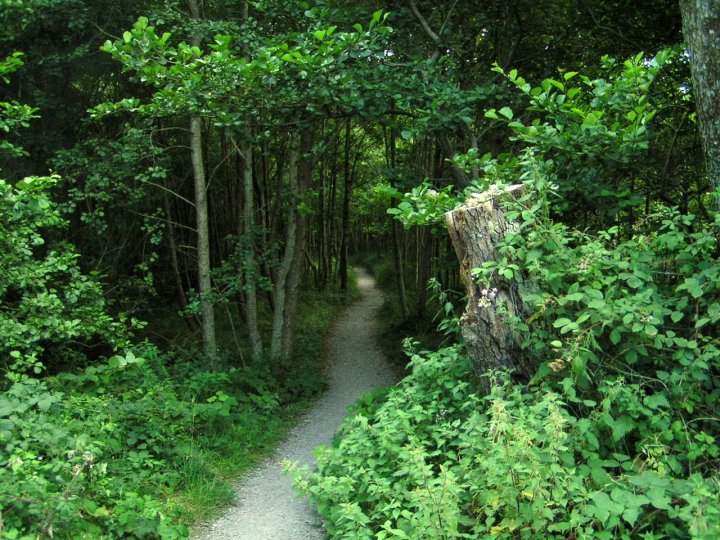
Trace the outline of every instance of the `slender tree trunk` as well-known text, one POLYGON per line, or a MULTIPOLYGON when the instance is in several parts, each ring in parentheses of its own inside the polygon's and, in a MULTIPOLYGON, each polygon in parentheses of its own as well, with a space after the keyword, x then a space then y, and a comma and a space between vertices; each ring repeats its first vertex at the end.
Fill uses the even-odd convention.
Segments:
POLYGON ((297 308, 300 285, 305 269, 305 253, 307 240, 308 220, 307 214, 299 210, 298 206, 309 187, 311 182, 313 163, 312 149, 314 132, 311 127, 301 131, 300 150, 297 178, 297 185, 291 212, 295 214, 296 232, 296 237, 293 248, 293 255, 289 273, 287 277, 286 298, 286 304, 284 312, 283 331, 281 349, 281 356, 285 358, 291 358, 297 318, 297 308))
POLYGON ((398 290, 398 298, 401 310, 401 314, 403 321, 407 319, 409 314, 404 276, 404 267, 402 259, 400 238, 398 228, 399 230, 398 222, 394 219, 392 219, 391 228, 393 247, 394 261, 396 273, 396 283, 398 290))
POLYGON ((212 290, 211 279, 210 242, 207 193, 202 147, 202 121, 200 117, 192 117, 190 122, 191 140, 191 152, 194 180, 197 235, 198 279, 198 289, 200 296, 202 334, 204 352, 211 359, 215 358, 217 348, 215 326, 214 307, 211 296, 212 290))
MULTIPOLYGON (((261 156, 260 165, 258 168, 260 189, 257 192, 259 196, 259 204, 257 210, 261 227, 259 233, 259 249, 264 253, 269 253, 269 237, 272 236, 273 229, 270 205, 271 201, 271 174, 268 156, 267 155, 267 144, 263 142, 260 148, 261 156)), ((264 258, 261 269, 263 276, 270 281, 273 282, 273 273, 267 258, 264 258)), ((271 310, 274 310, 274 290, 271 288, 267 288, 266 295, 271 310)))
MULTIPOLYGON (((243 132, 242 149, 235 145, 243 160, 243 230, 247 244, 247 249, 243 260, 244 308, 244 313, 250 340, 252 357, 256 360, 262 356, 263 350, 262 340, 258 328, 257 297, 257 279, 260 273, 256 260, 255 253, 257 246, 257 225, 256 220, 253 149, 252 138, 253 133, 250 124, 250 119, 246 117, 243 132)), ((248 25, 249 17, 249 5, 247 0, 242 3, 242 20, 244 25, 248 25)), ((250 57, 249 47, 246 43, 243 48, 244 57, 249 61, 250 57)))
POLYGON ((351 131, 351 120, 347 119, 345 130, 344 153, 344 187, 341 242, 340 251, 340 282, 341 290, 347 291, 348 287, 348 245, 349 239, 350 205, 352 185, 352 179, 350 157, 351 131))
MULTIPOLYGON (((392 219, 391 229, 396 276, 396 283, 398 291, 398 297, 403 321, 407 319, 409 314, 404 276, 404 266, 402 256, 398 220, 392 219)), ((396 167, 396 135, 394 130, 390 129, 387 146, 388 146, 389 159, 388 161, 390 169, 394 171, 396 167)))
MULTIPOLYGON (((707 166, 708 180, 714 189, 720 188, 720 2, 716 0, 680 0, 683 31, 690 55, 690 61, 694 84, 694 92, 700 133, 707 166)), ((715 206, 720 211, 720 195, 716 195, 715 206)))
POLYGON ((329 274, 328 267, 328 259, 327 255, 328 249, 327 229, 326 220, 326 179, 327 169, 326 162, 324 159, 322 169, 320 172, 320 187, 318 197, 318 241, 319 253, 318 286, 320 290, 324 290, 327 286, 329 274))
MULTIPOLYGON (((166 191, 163 191, 163 200, 167 223, 168 246, 170 253, 171 264, 181 310, 185 310, 187 306, 187 301, 183 285, 177 253, 177 247, 175 237, 175 230, 171 212, 171 207, 169 197, 166 191)), ((199 326, 197 320, 192 316, 185 314, 184 318, 190 330, 195 331, 199 326)))
POLYGON ((256 280, 260 272, 257 266, 255 255, 256 241, 256 231, 254 194, 253 171, 253 150, 250 138, 251 134, 249 128, 245 130, 243 146, 243 174, 244 196, 244 230, 248 243, 248 247, 243 269, 245 290, 245 317, 248 329, 253 360, 262 357, 263 348, 258 326, 257 297, 256 280))
POLYGON ((334 278, 335 274, 338 247, 337 236, 337 222, 336 218, 337 196, 338 162, 338 155, 340 142, 339 137, 339 133, 336 127, 333 138, 334 140, 330 179, 331 181, 330 191, 329 210, 328 214, 329 218, 329 233, 328 260, 330 272, 334 278))
POLYGON ((525 311, 522 296, 524 284, 521 275, 509 280, 494 274, 489 284, 478 283, 472 274, 472 269, 480 267, 486 262, 500 260, 496 245, 504 238, 508 225, 500 208, 499 200, 524 187, 516 184, 499 193, 478 194, 464 206, 445 214, 446 224, 460 263, 460 277, 465 287, 468 302, 460 323, 464 340, 483 393, 489 393, 493 382, 485 376, 490 371, 513 369, 515 375, 526 379, 533 375, 534 367, 526 362, 519 352, 515 339, 503 313, 522 317, 525 311))
POLYGON ((428 282, 432 274, 433 244, 432 232, 427 228, 423 228, 420 234, 421 241, 420 258, 419 264, 420 264, 418 291, 417 310, 418 319, 422 321, 426 318, 427 314, 428 282))
MULTIPOLYGON (((216 356, 217 347, 215 327, 214 306, 211 298, 212 288, 211 281, 210 238, 206 179, 203 152, 202 119, 198 116, 192 116, 190 122, 191 143, 190 147, 194 181, 197 239, 198 290, 200 295, 202 337, 204 354, 214 361, 216 356)), ((191 16, 195 21, 200 19, 200 9, 197 0, 187 0, 191 12, 191 16)), ((192 46, 200 46, 200 41, 197 36, 192 36, 191 41, 192 46)))
POLYGON ((287 288, 287 279, 292 267, 297 237, 297 217, 295 208, 298 191, 298 157, 299 151, 294 135, 290 134, 289 163, 289 183, 291 202, 291 209, 287 212, 286 239, 283 254, 278 270, 275 286, 275 309, 273 315, 273 326, 270 347, 270 356, 272 360, 278 360, 282 357, 283 343, 283 333, 285 321, 285 315, 287 288))

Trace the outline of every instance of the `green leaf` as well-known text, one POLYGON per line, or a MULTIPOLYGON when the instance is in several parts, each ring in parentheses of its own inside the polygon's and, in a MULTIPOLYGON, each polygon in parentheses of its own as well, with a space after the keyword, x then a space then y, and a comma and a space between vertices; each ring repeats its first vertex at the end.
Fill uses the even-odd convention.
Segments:
POLYGON ((593 509, 595 514, 601 522, 605 523, 609 520, 610 516, 618 516, 625 510, 624 506, 612 500, 607 493, 601 491, 593 495, 592 499, 594 503, 593 509))
POLYGON ((695 327, 697 329, 702 327, 706 325, 706 324, 710 322, 710 318, 701 318, 696 322, 695 327))
POLYGON ((672 321, 676 323, 682 319, 684 315, 683 312, 678 311, 674 311, 670 316, 672 321))
POLYGON ((565 318, 557 318, 553 323, 553 327, 558 328, 566 326, 572 323, 571 319, 565 318))
POLYGON ((512 120, 513 116, 513 111, 508 107, 503 107, 498 111, 501 115, 505 116, 508 120, 512 120))
POLYGON ((46 394, 37 402, 38 408, 42 411, 47 411, 52 405, 56 401, 51 394, 46 394))
POLYGON ((622 415, 611 423, 612 434, 614 442, 620 441, 624 436, 635 428, 635 425, 633 421, 630 417, 626 415, 622 415))
POLYGON ((669 409, 670 405, 666 395, 662 392, 657 392, 653 394, 648 396, 643 399, 643 403, 648 407, 654 409, 658 409, 664 407, 669 409))
POLYGON ((631 526, 633 526, 637 520, 640 514, 639 509, 635 507, 627 507, 623 513, 622 518, 631 526))

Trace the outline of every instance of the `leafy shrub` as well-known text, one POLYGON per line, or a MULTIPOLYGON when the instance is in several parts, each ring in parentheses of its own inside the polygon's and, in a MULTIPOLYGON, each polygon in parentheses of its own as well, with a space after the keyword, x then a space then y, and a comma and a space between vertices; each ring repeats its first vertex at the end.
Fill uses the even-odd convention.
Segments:
POLYGON ((48 231, 67 226, 46 191, 56 182, 57 178, 30 177, 13 186, 0 179, 0 334, 4 337, 0 346, 3 365, 17 371, 33 370, 38 374, 46 363, 78 364, 77 360, 88 346, 104 343, 116 346, 127 344, 127 332, 124 325, 114 320, 107 314, 102 289, 96 277, 83 274, 78 265, 78 256, 72 246, 64 242, 48 242, 48 231))
POLYGON ((410 538, 414 539, 473 538, 630 538, 642 533, 648 538, 713 538, 720 530, 717 481, 694 474, 682 479, 670 477, 649 452, 644 459, 633 459, 621 450, 627 434, 618 432, 618 438, 605 438, 609 401, 617 404, 621 393, 647 400, 651 395, 618 379, 599 390, 605 401, 596 405, 582 402, 574 393, 572 379, 566 379, 561 393, 544 386, 531 391, 524 387, 510 385, 501 375, 484 408, 482 399, 474 394, 469 362, 457 347, 412 356, 412 374, 391 390, 384 402, 373 408, 365 404, 342 425, 335 447, 317 450, 318 472, 297 471, 296 485, 315 500, 332 538, 410 538), (589 417, 578 417, 573 410, 578 405, 590 407, 589 417))
POLYGON ((605 380, 622 377, 652 395, 648 404, 633 406, 613 400, 613 406, 628 411, 622 415, 626 426, 613 428, 635 433, 638 454, 659 435, 671 462, 666 464, 674 473, 714 464, 717 451, 696 448, 695 439, 713 438, 719 431, 712 421, 720 389, 716 376, 720 369, 720 337, 717 324, 720 319, 720 267, 716 264, 717 232, 720 228, 720 215, 714 213, 708 221, 670 208, 645 217, 631 237, 621 240, 617 227, 591 234, 573 230, 548 218, 551 183, 533 156, 527 156, 526 194, 508 206, 507 217, 517 220, 515 228, 498 248, 502 258, 475 271, 479 281, 496 272, 510 277, 521 268, 529 275, 534 289, 525 293, 530 315, 526 320, 512 320, 523 350, 543 363, 536 379, 557 380, 571 373, 579 393, 594 401, 605 380))
POLYGON ((174 440, 190 422, 189 409, 178 402, 171 386, 146 365, 145 360, 129 353, 125 356, 114 356, 108 363, 90 367, 80 374, 66 374, 43 381, 19 375, 0 399, 0 461, 6 465, 0 469, 0 504, 3 508, 3 534, 5 538, 53 537, 60 538, 177 538, 185 536, 185 529, 178 521, 178 513, 160 494, 169 484, 168 475, 162 473, 174 455, 174 440))
POLYGON ((214 444, 213 436, 233 424, 244 430, 248 423, 256 424, 277 413, 277 397, 263 388, 266 383, 250 373, 246 378, 239 369, 227 375, 187 369, 187 378, 176 373, 171 379, 164 365, 169 359, 160 357, 154 347, 144 346, 125 354, 75 373, 64 373, 41 380, 20 374, 11 375, 11 383, 0 399, 0 505, 2 512, 1 534, 3 538, 183 538, 187 536, 183 513, 171 496, 181 490, 191 474, 202 474, 210 481, 218 482, 217 473, 195 459, 200 449, 214 444))

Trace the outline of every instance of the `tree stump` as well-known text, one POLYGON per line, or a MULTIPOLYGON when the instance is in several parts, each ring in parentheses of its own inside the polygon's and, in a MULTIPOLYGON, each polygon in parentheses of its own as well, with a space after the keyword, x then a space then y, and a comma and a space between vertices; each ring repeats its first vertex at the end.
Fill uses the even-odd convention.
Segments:
POLYGON ((496 245, 504 239, 508 224, 500 207, 501 200, 515 195, 524 189, 523 185, 513 185, 502 189, 491 187, 487 192, 474 194, 463 206, 445 214, 446 224, 460 264, 460 276, 465 287, 468 301, 465 311, 460 321, 462 333, 475 373, 479 376, 481 393, 488 394, 492 385, 492 380, 481 375, 494 370, 511 370, 518 375, 529 378, 533 373, 532 367, 523 360, 512 332, 502 312, 523 317, 525 311, 521 294, 525 282, 520 275, 510 280, 496 274, 492 276, 489 285, 478 281, 470 274, 474 268, 482 267, 483 263, 501 259, 496 245))

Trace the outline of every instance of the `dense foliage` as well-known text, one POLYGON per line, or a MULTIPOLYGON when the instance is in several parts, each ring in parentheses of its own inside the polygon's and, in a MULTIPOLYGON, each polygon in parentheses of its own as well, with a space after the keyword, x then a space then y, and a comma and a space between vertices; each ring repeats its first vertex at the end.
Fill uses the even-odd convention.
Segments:
POLYGON ((13 187, 0 179, 0 295, 3 300, 0 310, 0 330, 3 336, 0 352, 13 360, 10 369, 14 372, 23 372, 31 369, 38 374, 45 367, 71 366, 82 364, 82 354, 91 350, 93 346, 121 346, 127 344, 127 332, 123 325, 113 320, 107 313, 101 284, 96 278, 83 274, 78 265, 78 255, 72 246, 62 242, 47 242, 45 231, 66 226, 56 206, 46 193, 57 179, 32 177, 23 179, 13 187))
POLYGON ((355 417, 347 420, 333 448, 320 451, 317 472, 299 474, 298 485, 315 498, 334 538, 715 538, 720 532, 718 508, 717 375, 720 370, 720 269, 717 258, 720 215, 702 206, 703 216, 660 205, 633 221, 631 212, 643 203, 623 189, 621 169, 631 166, 650 146, 646 126, 655 113, 646 96, 663 60, 643 61, 640 55, 617 71, 608 59, 609 78, 596 80, 570 72, 535 89, 514 71, 508 77, 530 98, 528 110, 540 116, 525 124, 508 108, 487 111, 488 118, 503 119, 524 148, 517 154, 492 158, 471 153, 458 161, 484 170, 483 180, 456 199, 448 190, 415 189, 391 212, 408 224, 429 224, 442 220, 442 214, 478 190, 498 190, 509 182, 523 181, 523 195, 504 203, 505 216, 514 223, 498 248, 501 258, 472 271, 478 286, 489 288, 490 276, 522 280, 528 316, 509 318, 522 354, 540 368, 527 385, 513 385, 504 373, 486 374, 496 381, 491 395, 479 397, 461 347, 412 355, 413 374, 381 400, 368 399, 355 417), (579 230, 557 219, 582 207, 598 208, 598 223, 617 222, 609 229, 579 230), (602 205, 588 201, 583 185, 604 198, 602 205), (577 75, 582 86, 568 87, 577 75))
POLYGON ((618 378, 601 383, 595 395, 597 402, 578 396, 573 378, 563 378, 559 385, 539 384, 532 388, 511 385, 501 374, 491 395, 480 399, 473 390, 473 379, 468 360, 456 346, 433 352, 412 353, 411 362, 412 374, 380 400, 369 396, 340 430, 335 447, 318 451, 318 472, 305 471, 295 483, 313 496, 333 538, 566 538, 571 534, 577 538, 714 538, 720 530, 717 481, 695 472, 681 479, 670 473, 666 459, 671 455, 660 437, 664 432, 663 420, 647 423, 638 439, 647 442, 643 453, 636 454, 617 407, 637 417, 667 418, 669 409, 664 400, 618 378))
POLYGON ((276 443, 305 401, 322 389, 322 340, 335 312, 351 295, 349 255, 362 254, 387 290, 388 340, 433 332, 431 352, 409 349, 411 374, 398 386, 361 399, 330 448, 319 451, 318 470, 299 472, 298 483, 316 502, 335 538, 714 538, 720 535, 719 468, 720 283, 718 201, 712 95, 706 83, 720 68, 707 32, 699 32, 702 5, 676 0, 559 2, 521 0, 476 2, 301 0, 174 0, 128 1, 0 0, 0 334, 0 536, 8 538, 178 538, 233 497, 227 483, 276 443), (463 283, 442 216, 477 196, 520 182, 523 190, 501 208, 512 225, 498 246, 499 258, 471 271, 473 284, 490 292, 497 279, 522 284, 524 314, 508 317, 519 358, 534 376, 492 372, 493 392, 482 397, 471 362, 459 341, 463 283))
POLYGON ((0 437, 3 462, 8 465, 0 470, 0 499, 3 509, 3 537, 12 538, 58 537, 63 538, 184 538, 188 534, 178 496, 192 483, 206 484, 219 481, 219 473, 207 464, 205 452, 227 452, 230 445, 245 444, 245 452, 262 445, 273 415, 277 415, 280 395, 268 376, 249 369, 233 368, 224 373, 205 372, 187 363, 176 363, 171 373, 163 366, 170 358, 159 356, 155 348, 146 346, 75 373, 65 373, 41 381, 26 376, 18 377, 0 397, 0 437), (229 422, 234 424, 230 434, 223 435, 229 422))

